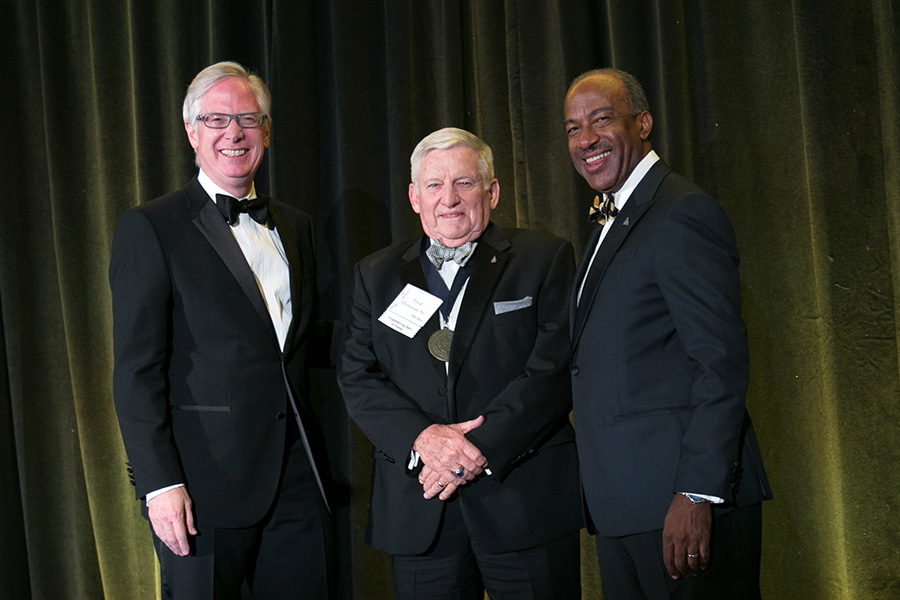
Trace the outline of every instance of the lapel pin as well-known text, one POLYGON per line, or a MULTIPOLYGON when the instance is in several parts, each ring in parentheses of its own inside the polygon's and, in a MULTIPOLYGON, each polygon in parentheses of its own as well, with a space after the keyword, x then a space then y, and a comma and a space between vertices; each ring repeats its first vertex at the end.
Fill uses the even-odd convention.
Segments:
POLYGON ((493 264, 497 262, 497 258, 495 254, 491 260, 492 265, 493 264))
POLYGON ((623 226, 625 226, 625 227, 629 226, 630 217, 626 217, 625 222, 624 220, 623 226))

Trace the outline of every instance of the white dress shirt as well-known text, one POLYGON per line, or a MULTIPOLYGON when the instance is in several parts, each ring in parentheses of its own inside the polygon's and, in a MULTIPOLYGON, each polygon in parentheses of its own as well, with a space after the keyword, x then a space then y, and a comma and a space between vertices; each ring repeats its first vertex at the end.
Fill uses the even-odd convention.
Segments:
MULTIPOLYGON (((276 331, 280 346, 283 350, 285 340, 292 318, 292 310, 290 290, 290 273, 287 259, 279 233, 274 227, 270 229, 256 222, 246 213, 239 213, 238 223, 230 228, 250 267, 261 293, 276 331)), ((216 194, 230 195, 214 183, 201 168, 198 178, 199 182, 215 203, 216 194)), ((247 196, 238 200, 256 198, 255 183, 247 196)))
MULTIPOLYGON (((623 209, 627 201, 634 190, 653 165, 659 160, 659 156, 652 149, 638 164, 631 173, 619 190, 614 193, 614 203, 619 212, 623 209)), ((587 268, 584 277, 580 283, 576 303, 580 303, 581 296, 585 282, 592 266, 597 253, 602 243, 616 218, 611 216, 603 226, 599 239, 592 254, 587 268)))

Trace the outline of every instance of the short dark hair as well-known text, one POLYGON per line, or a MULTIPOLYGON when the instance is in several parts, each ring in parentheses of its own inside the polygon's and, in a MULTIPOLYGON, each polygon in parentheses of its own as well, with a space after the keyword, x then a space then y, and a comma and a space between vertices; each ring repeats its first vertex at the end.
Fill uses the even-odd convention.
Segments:
POLYGON ((596 76, 611 75, 618 77, 622 81, 626 95, 626 99, 629 109, 629 116, 634 117, 638 116, 641 112, 649 112, 649 104, 644 89, 636 78, 629 73, 618 69, 610 68, 602 68, 588 71, 575 78, 569 87, 569 90, 586 79, 596 76))

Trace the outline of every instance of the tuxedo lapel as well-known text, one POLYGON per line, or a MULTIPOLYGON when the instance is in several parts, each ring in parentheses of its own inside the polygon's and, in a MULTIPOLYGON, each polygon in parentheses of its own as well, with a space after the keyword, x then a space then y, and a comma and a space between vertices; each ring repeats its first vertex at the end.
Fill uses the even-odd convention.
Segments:
POLYGON ((452 404, 451 418, 455 418, 455 395, 452 388, 461 371, 462 365, 470 350, 477 331, 487 311, 491 308, 490 299, 509 259, 508 250, 511 244, 502 231, 491 225, 482 237, 471 259, 474 263, 474 268, 465 290, 453 337, 448 368, 448 397, 452 404))
POLYGON ((414 286, 427 291, 428 287, 427 281, 420 262, 420 246, 421 240, 417 239, 403 255, 402 260, 398 269, 399 277, 402 284, 410 284, 414 286))
MULTIPOLYGON (((438 310, 433 315, 417 334, 407 342, 415 345, 413 351, 414 355, 429 363, 427 370, 435 375, 442 386, 446 385, 447 377, 445 364, 432 356, 428 347, 428 340, 433 333, 441 328, 441 323, 438 310)), ((422 266, 420 258, 420 248, 421 238, 418 238, 404 254, 398 269, 398 274, 402 289, 407 283, 427 292, 429 288, 422 266)), ((389 302, 394 298, 388 298, 389 302)))
MULTIPOLYGON (((662 160, 658 160, 650 169, 635 189, 628 201, 615 219, 600 247, 588 272, 574 316, 572 332, 572 347, 574 352, 603 277, 610 262, 629 234, 652 204, 657 189, 664 178, 671 170, 662 160)), ((579 277, 576 281, 573 296, 577 298, 577 290, 585 276, 584 271, 587 267, 583 264, 579 271, 579 277)), ((598 237, 592 236, 593 244, 588 246, 583 263, 588 262, 600 233, 595 233, 598 237)))
POLYGON ((305 327, 308 316, 302 312, 305 308, 302 297, 303 275, 303 269, 302 260, 294 231, 283 217, 280 208, 273 203, 269 197, 269 215, 281 241, 287 259, 290 277, 291 310, 292 316, 283 351, 286 356, 289 352, 298 328, 302 325, 305 327))
POLYGON ((256 281, 243 253, 221 214, 195 179, 188 191, 188 200, 194 215, 193 222, 216 251, 238 283, 265 327, 277 344, 277 336, 265 303, 256 281))
POLYGON ((581 284, 586 275, 587 268, 590 263, 593 256, 602 231, 602 226, 596 226, 594 229, 586 246, 575 276, 572 292, 570 295, 569 320, 570 328, 570 337, 575 338, 571 335, 574 333, 578 303, 578 295, 581 284))

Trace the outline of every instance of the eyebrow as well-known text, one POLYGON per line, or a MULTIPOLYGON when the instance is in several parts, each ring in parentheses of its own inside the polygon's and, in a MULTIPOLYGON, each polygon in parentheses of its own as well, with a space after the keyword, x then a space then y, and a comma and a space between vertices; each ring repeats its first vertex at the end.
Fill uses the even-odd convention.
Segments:
MULTIPOLYGON (((457 182, 464 179, 473 180, 478 180, 481 176, 477 174, 463 174, 455 177, 451 179, 451 182, 457 182)), ((422 180, 427 183, 433 182, 437 182, 441 183, 445 181, 443 177, 433 177, 427 178, 422 180)))
MULTIPOLYGON (((604 106, 595 109, 591 111, 588 115, 589 119, 601 113, 610 113, 615 114, 614 109, 610 106, 604 106)), ((577 123, 577 119, 570 119, 565 119, 564 124, 577 123)))

